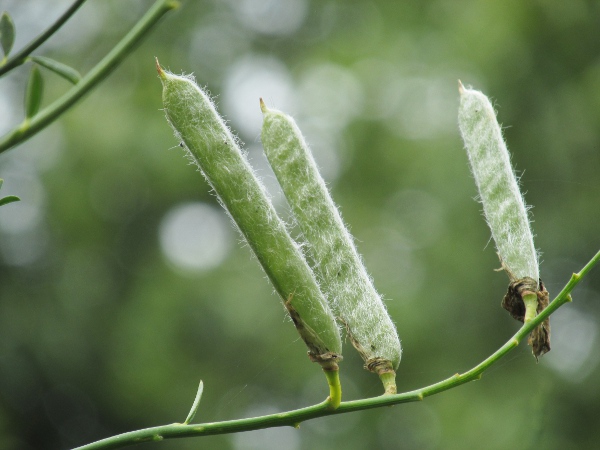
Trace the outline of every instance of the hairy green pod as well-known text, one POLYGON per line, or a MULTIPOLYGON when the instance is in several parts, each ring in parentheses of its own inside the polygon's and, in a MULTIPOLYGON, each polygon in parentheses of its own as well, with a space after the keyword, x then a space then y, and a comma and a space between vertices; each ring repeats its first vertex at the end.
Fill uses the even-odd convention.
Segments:
POLYGON ((188 151, 190 159, 197 164, 200 170, 254 252, 284 303, 298 331, 309 349, 309 356, 327 369, 337 369, 336 362, 341 359, 341 341, 339 329, 313 274, 298 246, 290 236, 283 223, 276 213, 264 189, 240 149, 239 143, 225 124, 208 95, 198 87, 191 77, 174 75, 163 70, 157 63, 157 69, 163 85, 163 102, 166 116, 178 139, 188 151))
POLYGON ((500 257, 512 281, 528 277, 534 280, 539 280, 539 268, 537 254, 534 244, 527 210, 510 162, 510 156, 492 105, 486 96, 481 92, 465 88, 461 83, 459 89, 460 93, 459 126, 468 155, 473 175, 477 185, 483 209, 500 257))
POLYGON ((347 229, 318 169, 309 148, 293 119, 280 111, 268 109, 261 100, 264 121, 261 136, 266 155, 290 205, 310 251, 321 287, 336 314, 344 324, 351 341, 364 359, 366 368, 384 377, 387 391, 396 389, 389 384, 394 381, 395 371, 401 359, 401 345, 394 325, 387 312, 381 297, 376 291, 356 249, 352 237, 347 229))
MULTIPOLYGON (((511 282, 507 293, 502 302, 502 306, 516 319, 522 322, 527 322, 531 320, 548 305, 549 300, 548 293, 540 279, 538 257, 534 244, 527 207, 519 188, 517 179, 511 166, 510 157, 492 104, 484 94, 476 90, 465 88, 459 80, 460 103, 458 119, 460 131, 464 141, 486 219, 491 231, 503 268, 507 273, 511 282)), ((548 318, 531 333, 529 340, 536 358, 550 350, 550 326, 548 318)))

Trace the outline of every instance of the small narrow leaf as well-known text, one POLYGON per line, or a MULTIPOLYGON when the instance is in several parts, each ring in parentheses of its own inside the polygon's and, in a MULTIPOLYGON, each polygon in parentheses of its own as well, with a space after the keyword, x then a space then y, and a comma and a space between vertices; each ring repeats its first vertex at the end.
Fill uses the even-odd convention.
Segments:
POLYGON ((26 117, 29 118, 33 117, 39 110, 41 103, 43 92, 43 79, 38 67, 34 66, 32 69, 25 95, 25 105, 26 117))
POLYGON ((199 407, 199 406, 203 391, 203 382, 201 379, 200 381, 196 396, 193 403, 192 407, 187 417, 183 423, 185 425, 187 425, 192 421, 196 414, 199 407))
POLYGON ((8 56, 13 46, 16 32, 14 24, 10 15, 5 11, 0 18, 0 44, 2 47, 5 57, 9 57, 8 56))
MULTIPOLYGON (((12 196, 7 196, 3 198, 0 198, 0 206, 13 202, 21 200, 20 199, 20 198, 16 196, 14 196, 10 195, 12 196)), ((4 181, 4 180, 0 178, 0 190, 2 186, 4 181)))
POLYGON ((20 201, 20 198, 16 196, 10 195, 12 196, 7 196, 3 198, 0 198, 0 206, 2 206, 6 204, 18 201, 20 201))
POLYGON ((35 62, 60 76, 64 78, 71 83, 76 84, 80 81, 81 77, 78 71, 67 65, 60 62, 54 60, 50 58, 38 56, 34 56, 29 59, 35 62))

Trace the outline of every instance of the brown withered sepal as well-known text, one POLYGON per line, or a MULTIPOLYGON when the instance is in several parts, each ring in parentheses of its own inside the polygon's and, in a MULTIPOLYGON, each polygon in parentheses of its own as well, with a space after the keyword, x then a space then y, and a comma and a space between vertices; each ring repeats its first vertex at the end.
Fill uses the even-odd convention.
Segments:
MULTIPOLYGON (((502 307, 508 311, 514 319, 524 323, 525 307, 522 297, 524 292, 535 292, 538 298, 537 311, 537 315, 549 305, 549 294, 541 280, 536 281, 526 276, 525 278, 511 282, 509 285, 507 293, 501 303, 502 307)), ((546 318, 542 323, 531 332, 528 339, 528 343, 531 347, 536 360, 551 349, 550 344, 550 327, 549 318, 546 318)))
POLYGON ((308 356, 311 361, 319 363, 324 370, 338 370, 338 363, 343 360, 342 355, 330 351, 313 329, 306 324, 297 311, 292 305, 293 293, 288 298, 284 305, 294 325, 305 343, 309 349, 308 356))

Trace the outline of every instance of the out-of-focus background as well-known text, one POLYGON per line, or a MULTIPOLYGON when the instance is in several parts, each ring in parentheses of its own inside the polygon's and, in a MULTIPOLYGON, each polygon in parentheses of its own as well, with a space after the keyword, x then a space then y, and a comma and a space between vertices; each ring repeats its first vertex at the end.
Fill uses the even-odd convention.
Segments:
MULTIPOLYGON (((520 326, 499 306, 507 286, 485 223, 457 128, 458 78, 493 98, 527 201, 531 205, 542 276, 552 296, 600 247, 600 3, 580 0, 489 1, 184 0, 178 12, 170 13, 115 73, 56 123, 21 146, 0 155, 1 193, 19 195, 23 201, 0 208, 0 447, 4 449, 64 449, 129 430, 184 420, 200 379, 206 384, 197 422, 242 418, 306 406, 324 399, 328 391, 319 367, 311 363, 270 284, 196 169, 187 163, 161 112, 161 86, 154 67, 154 56, 170 71, 190 73, 215 96, 219 109, 246 146, 249 158, 272 193, 277 209, 289 221, 289 212, 263 156, 259 137, 261 122, 258 98, 293 115, 305 134, 379 291, 383 294, 405 348, 398 374, 399 391, 412 390, 473 367, 504 343, 520 326)), ((552 315, 552 351, 537 364, 525 344, 511 353, 477 382, 410 404, 309 421, 296 430, 291 428, 146 444, 147 449, 465 449, 592 449, 600 438, 600 371, 599 367, 600 271, 597 267, 574 292, 574 302, 552 315)), ((62 30, 36 53, 71 64, 85 74, 129 29, 152 3, 139 0, 89 0, 62 30)), ((2 0, 0 9, 11 12, 17 28, 17 50, 67 9, 69 1, 2 0)), ((21 121, 23 92, 30 67, 25 65, 0 80, 0 126, 2 134, 21 121)), ((348 342, 341 374, 345 400, 380 395, 378 378, 366 371, 348 342)), ((45 72, 47 104, 70 88, 65 81, 45 72)))

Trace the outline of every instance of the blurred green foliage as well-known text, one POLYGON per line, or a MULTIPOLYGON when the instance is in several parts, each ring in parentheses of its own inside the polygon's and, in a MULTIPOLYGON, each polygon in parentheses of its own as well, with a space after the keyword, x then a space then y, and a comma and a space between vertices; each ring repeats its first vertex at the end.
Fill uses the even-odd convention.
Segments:
MULTIPOLYGON (((499 266, 480 208, 456 124, 458 78, 494 98, 527 202, 532 205, 537 246, 543 253, 540 273, 552 296, 600 247, 600 75, 599 4, 592 1, 397 1, 217 0, 183 2, 115 73, 57 123, 19 147, 0 155, 3 189, 23 200, 0 208, 0 449, 68 448, 128 430, 185 420, 200 377, 206 386, 196 422, 225 420, 305 406, 324 399, 328 390, 318 366, 310 363, 273 290, 194 167, 187 164, 161 112, 161 87, 154 68, 154 55, 173 72, 194 72, 200 84, 208 86, 269 187, 275 185, 261 155, 259 96, 295 116, 315 153, 379 291, 383 293, 405 348, 398 374, 398 391, 414 389, 470 368, 503 344, 519 326, 499 307, 508 279, 493 270, 499 266)), ((144 448, 285 449, 442 448, 591 449, 600 438, 595 419, 600 415, 599 361, 600 277, 596 270, 574 292, 574 302, 552 316, 553 350, 536 365, 529 348, 518 348, 479 381, 413 404, 315 420, 300 427, 148 444, 144 448)), ((89 1, 39 53, 86 72, 129 29, 150 1, 89 1)), ((66 3, 16 0, 1 6, 12 14, 17 29, 16 50, 62 12, 66 3)), ((22 98, 30 66, 23 66, 0 80, 2 133, 23 120, 22 98)), ((363 370, 348 342, 341 374, 345 400, 380 395, 379 379, 363 370)), ((45 102, 65 92, 70 86, 59 77, 45 76, 45 102)), ((287 207, 273 190, 278 209, 288 218, 287 207)))

